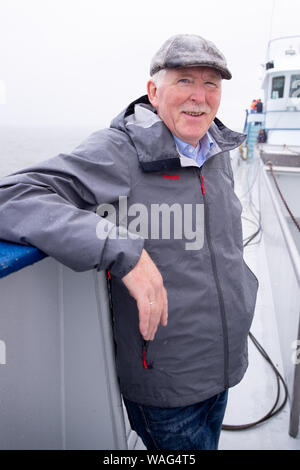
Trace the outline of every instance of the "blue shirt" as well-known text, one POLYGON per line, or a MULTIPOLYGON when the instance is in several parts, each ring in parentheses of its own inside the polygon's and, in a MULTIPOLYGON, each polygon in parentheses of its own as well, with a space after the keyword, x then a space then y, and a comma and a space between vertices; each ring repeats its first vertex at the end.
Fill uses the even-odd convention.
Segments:
POLYGON ((183 141, 173 134, 174 139, 177 145, 179 152, 183 155, 187 157, 191 158, 197 162, 200 167, 202 166, 206 159, 207 154, 214 144, 214 142, 208 131, 198 143, 196 148, 189 144, 183 141))

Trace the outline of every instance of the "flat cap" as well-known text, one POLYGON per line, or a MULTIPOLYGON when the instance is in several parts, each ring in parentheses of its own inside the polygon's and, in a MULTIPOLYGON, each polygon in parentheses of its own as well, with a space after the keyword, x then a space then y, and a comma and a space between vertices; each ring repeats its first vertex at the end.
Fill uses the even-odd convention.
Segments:
POLYGON ((194 66, 204 66, 211 67, 219 71, 224 79, 228 80, 232 78, 230 71, 228 70, 226 60, 224 56, 218 49, 213 42, 207 40, 197 35, 187 34, 179 34, 171 37, 165 42, 153 57, 150 66, 150 77, 163 68, 174 68, 194 66))

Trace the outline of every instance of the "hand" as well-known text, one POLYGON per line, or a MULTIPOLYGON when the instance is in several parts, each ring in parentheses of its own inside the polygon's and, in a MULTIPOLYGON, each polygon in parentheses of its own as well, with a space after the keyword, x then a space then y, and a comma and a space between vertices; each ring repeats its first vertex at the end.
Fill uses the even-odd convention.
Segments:
POLYGON ((150 257, 144 248, 139 260, 135 267, 126 275, 122 279, 129 292, 136 300, 139 313, 139 326, 141 334, 145 340, 153 340, 159 324, 167 326, 168 313, 167 292, 163 285, 163 280, 161 275, 155 264, 150 257))

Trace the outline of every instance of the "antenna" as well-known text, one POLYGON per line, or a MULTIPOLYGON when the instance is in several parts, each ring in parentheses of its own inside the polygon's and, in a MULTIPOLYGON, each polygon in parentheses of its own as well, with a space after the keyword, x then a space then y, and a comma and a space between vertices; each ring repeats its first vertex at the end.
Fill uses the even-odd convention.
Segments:
POLYGON ((271 14, 270 27, 269 42, 270 41, 272 36, 273 30, 273 24, 275 8, 276 4, 276 0, 273 0, 272 10, 271 14))
POLYGON ((275 8, 276 0, 273 0, 271 16, 270 23, 269 41, 268 42, 267 55, 266 60, 269 61, 270 55, 270 47, 271 39, 273 31, 273 24, 275 8))

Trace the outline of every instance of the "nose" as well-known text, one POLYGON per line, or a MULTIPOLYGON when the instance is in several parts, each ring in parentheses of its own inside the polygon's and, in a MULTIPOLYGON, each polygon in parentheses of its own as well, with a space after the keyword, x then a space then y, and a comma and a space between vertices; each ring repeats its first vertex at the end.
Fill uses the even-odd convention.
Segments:
POLYGON ((195 102, 200 103, 202 103, 206 101, 206 99, 205 90, 203 86, 199 85, 195 85, 190 96, 190 99, 195 102))

